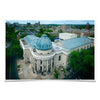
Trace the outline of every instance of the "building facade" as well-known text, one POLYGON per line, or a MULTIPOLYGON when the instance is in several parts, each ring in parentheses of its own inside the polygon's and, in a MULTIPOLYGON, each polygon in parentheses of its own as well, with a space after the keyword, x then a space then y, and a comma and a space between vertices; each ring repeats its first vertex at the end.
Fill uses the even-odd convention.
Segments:
POLYGON ((51 73, 53 72, 55 68, 67 68, 68 62, 68 55, 69 55, 71 51, 76 50, 87 49, 94 45, 94 41, 86 37, 77 38, 66 40, 60 40, 56 42, 51 42, 51 40, 47 37, 48 36, 44 34, 44 35, 41 36, 41 38, 39 38, 33 35, 29 35, 21 39, 20 38, 20 43, 23 50, 23 55, 25 63, 30 63, 31 65, 31 67, 33 71, 33 73, 37 73, 36 74, 40 73, 44 74, 51 73))
POLYGON ((67 33, 59 33, 59 39, 63 39, 64 40, 68 39, 77 38, 77 34, 67 33))

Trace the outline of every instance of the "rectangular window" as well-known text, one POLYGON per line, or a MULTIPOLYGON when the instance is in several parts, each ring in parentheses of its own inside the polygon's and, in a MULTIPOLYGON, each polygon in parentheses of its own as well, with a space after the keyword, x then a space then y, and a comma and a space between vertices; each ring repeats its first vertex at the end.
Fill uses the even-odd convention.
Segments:
POLYGON ((42 61, 40 59, 40 64, 42 64, 42 61))
POLYGON ((61 54, 59 57, 59 62, 61 59, 61 54))
POLYGON ((37 64, 35 62, 35 69, 37 72, 37 64))

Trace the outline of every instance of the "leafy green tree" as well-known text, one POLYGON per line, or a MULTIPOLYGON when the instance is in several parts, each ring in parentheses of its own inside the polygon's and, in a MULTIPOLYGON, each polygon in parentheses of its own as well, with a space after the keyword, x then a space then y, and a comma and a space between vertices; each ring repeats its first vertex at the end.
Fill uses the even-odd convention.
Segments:
POLYGON ((54 38, 57 36, 55 35, 48 34, 47 32, 45 33, 40 33, 35 36, 40 37, 44 34, 45 34, 52 40, 50 41, 54 41, 54 38))
POLYGON ((44 33, 44 32, 43 28, 40 28, 39 31, 39 33, 44 33))
POLYGON ((23 38, 28 35, 25 34, 23 34, 19 37, 22 38, 23 38))
POLYGON ((63 72, 66 73, 65 67, 64 69, 63 67, 63 72))
POLYGON ((56 69, 54 69, 54 76, 57 80, 58 78, 58 77, 60 74, 58 70, 56 69))
POLYGON ((47 30, 44 31, 48 32, 53 32, 53 30, 49 30, 51 29, 47 30))
POLYGON ((94 37, 94 33, 93 35, 90 35, 90 37, 94 37))
POLYGON ((7 42, 12 40, 13 39, 12 36, 15 32, 14 33, 14 28, 12 27, 7 27, 6 25, 6 40, 7 42))
POLYGON ((79 25, 78 28, 81 29, 85 29, 86 25, 79 25))
POLYGON ((20 65, 18 65, 17 68, 20 68, 20 65))
POLYGON ((72 30, 73 29, 77 28, 75 26, 71 26, 72 30))
POLYGON ((62 29, 61 29, 57 32, 62 33, 63 33, 62 29))
POLYGON ((19 45, 19 40, 15 39, 14 38, 11 42, 11 44, 12 46, 19 45))
POLYGON ((13 51, 18 58, 23 58, 23 51, 21 47, 19 46, 21 45, 14 45, 12 48, 12 53, 13 51))
POLYGON ((83 50, 83 49, 79 52, 80 51, 75 51, 71 52, 69 59, 69 64, 70 66, 73 70, 75 77, 75 78, 80 77, 82 79, 93 79, 94 77, 94 48, 92 48, 88 50, 83 50))
POLYGON ((11 58, 11 52, 7 47, 6 49, 6 63, 8 64, 11 58))

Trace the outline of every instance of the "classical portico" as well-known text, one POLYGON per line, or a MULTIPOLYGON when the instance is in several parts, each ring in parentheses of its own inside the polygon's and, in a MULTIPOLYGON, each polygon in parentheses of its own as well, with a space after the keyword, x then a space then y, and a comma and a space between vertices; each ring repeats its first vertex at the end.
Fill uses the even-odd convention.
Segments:
POLYGON ((43 60, 44 59, 40 60, 42 59, 35 59, 32 63, 31 65, 33 70, 34 70, 34 72, 38 73, 42 73, 42 72, 46 73, 51 72, 54 70, 54 62, 52 57, 51 59, 47 59, 43 60))

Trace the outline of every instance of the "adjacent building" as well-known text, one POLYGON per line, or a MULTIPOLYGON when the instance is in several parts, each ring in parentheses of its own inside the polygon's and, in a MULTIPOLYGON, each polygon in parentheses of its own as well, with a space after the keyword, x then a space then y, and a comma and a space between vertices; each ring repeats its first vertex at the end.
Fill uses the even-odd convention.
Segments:
POLYGON ((59 33, 59 39, 63 39, 64 40, 68 39, 77 38, 77 34, 67 33, 59 33))

